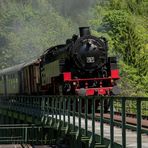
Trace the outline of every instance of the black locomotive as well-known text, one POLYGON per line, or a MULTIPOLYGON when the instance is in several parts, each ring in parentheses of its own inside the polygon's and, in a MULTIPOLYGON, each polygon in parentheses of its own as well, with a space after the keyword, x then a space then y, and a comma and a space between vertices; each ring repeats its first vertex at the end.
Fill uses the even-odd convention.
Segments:
MULTIPOLYGON (((33 61, 9 68, 0 71, 0 94, 9 95, 7 94, 26 95, 39 95, 43 94, 50 95, 78 95, 89 96, 96 95, 105 96, 109 96, 113 94, 113 89, 116 85, 115 81, 119 78, 119 71, 117 65, 116 57, 108 57, 107 53, 108 49, 107 40, 103 37, 96 37, 91 35, 89 27, 80 27, 80 35, 73 35, 71 39, 67 39, 66 44, 60 45, 55 46, 48 49, 37 59, 33 61)), ((108 106, 108 104, 105 105, 108 106)))

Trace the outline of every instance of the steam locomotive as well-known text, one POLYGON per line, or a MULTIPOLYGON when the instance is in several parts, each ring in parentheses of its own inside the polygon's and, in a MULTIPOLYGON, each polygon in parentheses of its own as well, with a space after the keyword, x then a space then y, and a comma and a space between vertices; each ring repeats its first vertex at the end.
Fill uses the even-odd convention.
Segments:
MULTIPOLYGON (((73 35, 71 39, 67 39, 65 44, 55 46, 48 49, 37 59, 32 61, 28 63, 24 63, 16 66, 1 70, 0 73, 0 94, 7 95, 13 94, 18 95, 43 95, 41 94, 50 95, 76 95, 91 96, 95 95, 102 96, 109 96, 116 93, 116 80, 119 79, 119 71, 117 67, 117 62, 116 57, 108 57, 107 53, 108 49, 107 40, 103 37, 96 37, 91 35, 89 27, 80 27, 79 29, 80 35, 73 35)), ((108 104, 105 104, 106 108, 108 108, 108 104)))

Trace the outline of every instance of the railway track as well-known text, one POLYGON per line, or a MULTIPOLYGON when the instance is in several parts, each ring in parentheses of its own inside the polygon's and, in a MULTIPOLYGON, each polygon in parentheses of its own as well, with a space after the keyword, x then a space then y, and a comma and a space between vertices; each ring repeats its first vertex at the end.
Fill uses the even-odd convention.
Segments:
MULTIPOLYGON (((137 121, 136 116, 137 115, 128 113, 126 117, 126 123, 129 124, 133 125, 137 125, 137 121)), ((141 126, 144 128, 148 128, 148 117, 147 116, 143 116, 141 122, 141 126)), ((116 121, 121 122, 122 120, 122 118, 121 113, 115 112, 114 117, 114 121, 116 121)), ((103 115, 104 119, 110 119, 110 113, 106 113, 104 114, 103 115)), ((101 116, 100 115, 100 114, 96 114, 96 118, 101 116)))
MULTIPOLYGON (((126 113, 126 115, 127 117, 136 118, 137 115, 133 113, 126 113)), ((148 120, 148 116, 144 115, 141 115, 141 118, 144 120, 148 120)), ((115 115, 120 115, 121 117, 122 113, 120 112, 115 111, 114 114, 115 115)), ((108 111, 108 113, 109 113, 109 112, 108 111)))

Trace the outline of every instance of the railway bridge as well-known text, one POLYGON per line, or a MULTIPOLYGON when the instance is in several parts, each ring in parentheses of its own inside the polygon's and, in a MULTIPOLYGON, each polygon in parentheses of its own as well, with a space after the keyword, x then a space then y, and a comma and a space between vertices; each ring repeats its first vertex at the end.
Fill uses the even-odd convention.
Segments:
POLYGON ((106 147, 114 148, 118 147, 127 148, 148 148, 148 98, 140 97, 100 97, 96 96, 92 97, 64 96, 0 96, 0 144, 21 144, 22 147, 25 147, 24 144, 31 144, 26 147, 32 147, 36 145, 41 146, 41 145, 53 147, 82 148, 88 147, 93 148, 106 147), (110 107, 108 112, 104 113, 103 109, 105 99, 110 99, 110 107), (97 113, 95 111, 95 105, 96 101, 99 102, 97 113), (87 107, 91 105, 91 109, 87 107))

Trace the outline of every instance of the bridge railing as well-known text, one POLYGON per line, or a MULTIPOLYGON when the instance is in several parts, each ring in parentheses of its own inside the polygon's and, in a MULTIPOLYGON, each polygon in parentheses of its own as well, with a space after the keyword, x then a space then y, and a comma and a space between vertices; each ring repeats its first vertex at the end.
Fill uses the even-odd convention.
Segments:
POLYGON ((0 144, 32 144, 38 144, 36 145, 43 144, 54 144, 55 139, 52 139, 50 134, 50 128, 52 128, 48 126, 44 126, 44 127, 40 125, 30 124, 0 124, 0 144), (46 139, 43 134, 46 130, 46 139))
MULTIPOLYGON (((114 130, 115 125, 118 124, 118 126, 122 127, 122 146, 126 148, 126 128, 130 128, 126 122, 126 115, 130 112, 135 114, 135 118, 137 123, 135 129, 131 125, 132 130, 137 130, 137 148, 142 148, 142 133, 145 132, 148 134, 147 131, 143 131, 141 124, 142 119, 142 115, 148 116, 148 98, 138 97, 101 97, 93 96, 95 97, 61 96, 10 96, 4 97, 6 96, 0 96, 0 109, 14 110, 15 111, 32 116, 48 120, 48 118, 52 119, 52 122, 57 123, 61 122, 63 127, 71 126, 71 132, 75 133, 76 131, 78 137, 91 137, 91 145, 95 145, 96 142, 103 145, 105 137, 104 134, 104 123, 108 122, 110 125, 110 147, 114 147, 115 143, 114 130), (104 117, 104 104, 107 99, 110 103, 109 113, 110 119, 107 121, 104 117), (120 111, 121 117, 121 123, 114 122, 114 115, 116 111, 120 111), (95 121, 99 121, 100 130, 97 134, 95 121), (98 118, 96 118, 96 109, 99 113, 98 118), (96 139, 96 135, 100 135, 100 139, 96 139), (82 128, 82 119, 84 124, 82 128), (98 104, 98 108, 96 108, 96 104, 98 104)), ((48 122, 44 123, 48 125, 48 122)))

